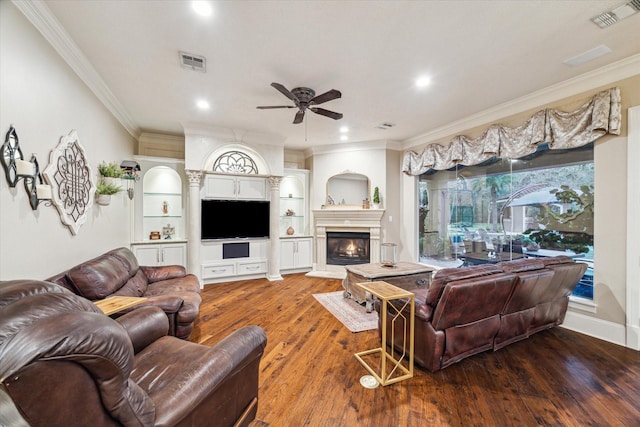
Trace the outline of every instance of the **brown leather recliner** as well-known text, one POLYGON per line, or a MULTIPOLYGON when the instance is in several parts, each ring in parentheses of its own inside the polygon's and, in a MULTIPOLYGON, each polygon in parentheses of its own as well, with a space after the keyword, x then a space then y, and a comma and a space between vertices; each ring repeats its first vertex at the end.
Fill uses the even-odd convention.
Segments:
MULTIPOLYGON (((442 269, 436 273, 426 293, 422 291, 416 294, 415 305, 415 332, 414 361, 431 371, 437 371, 474 354, 492 349, 497 350, 517 341, 525 339, 535 333, 561 324, 564 320, 570 295, 587 268, 586 264, 577 262, 565 256, 543 259, 527 259, 454 269, 442 269)), ((401 350, 406 331, 404 323, 391 321, 395 311, 389 307, 387 319, 387 336, 394 336, 396 349, 401 350)), ((402 310, 402 300, 390 301, 398 310, 402 310)), ((376 302, 376 310, 380 311, 380 304, 376 302)), ((383 326, 379 317, 379 332, 383 326)), ((405 308, 404 316, 410 315, 405 308)))
POLYGON ((194 322, 198 315, 201 302, 199 281, 196 276, 186 273, 184 267, 176 265, 168 266, 140 266, 133 252, 127 248, 123 247, 108 252, 45 280, 59 284, 76 294, 92 301, 103 299, 112 296, 123 296, 146 297, 147 301, 135 308, 149 305, 158 306, 167 314, 170 325, 169 334, 185 339, 189 338, 194 322))
POLYGON ((91 302, 53 283, 29 280, 0 281, 0 425, 45 427, 162 426, 247 426, 255 417, 257 406, 259 365, 266 343, 265 332, 257 326, 248 326, 235 331, 211 348, 167 335, 168 319, 160 308, 150 306, 137 309, 115 320, 102 314, 91 302))

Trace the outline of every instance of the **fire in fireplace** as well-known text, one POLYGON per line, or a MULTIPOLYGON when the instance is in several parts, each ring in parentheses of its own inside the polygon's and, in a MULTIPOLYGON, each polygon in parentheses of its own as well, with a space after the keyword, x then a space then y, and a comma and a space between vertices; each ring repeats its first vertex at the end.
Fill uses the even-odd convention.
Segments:
POLYGON ((326 263, 332 265, 342 265, 365 264, 370 263, 370 234, 366 232, 326 232, 327 252, 326 263))

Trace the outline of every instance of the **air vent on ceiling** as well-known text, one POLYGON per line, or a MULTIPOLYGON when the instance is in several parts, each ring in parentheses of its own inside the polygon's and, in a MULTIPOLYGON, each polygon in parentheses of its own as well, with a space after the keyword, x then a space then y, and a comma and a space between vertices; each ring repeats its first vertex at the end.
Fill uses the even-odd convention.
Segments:
POLYGON ((605 28, 614 24, 640 11, 640 0, 631 0, 596 16, 591 19, 593 22, 601 28, 605 28))
POLYGON ((396 125, 388 122, 385 122, 377 126, 378 129, 381 129, 386 130, 391 128, 395 126, 396 125))
POLYGON ((199 71, 206 72, 206 57, 202 56, 191 54, 184 52, 179 52, 181 66, 185 68, 190 69, 195 71, 199 71))

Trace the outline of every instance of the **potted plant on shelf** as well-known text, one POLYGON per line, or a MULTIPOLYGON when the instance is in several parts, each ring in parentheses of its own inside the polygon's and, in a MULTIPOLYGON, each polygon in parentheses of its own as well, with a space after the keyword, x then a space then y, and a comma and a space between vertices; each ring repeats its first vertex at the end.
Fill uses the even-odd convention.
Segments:
POLYGON ((97 185, 96 190, 96 203, 100 205, 105 206, 109 205, 111 200, 111 196, 121 191, 122 189, 121 187, 114 184, 108 183, 103 180, 100 180, 97 185))
POLYGON ((372 200, 374 209, 379 209, 380 207, 380 203, 379 188, 376 186, 374 189, 373 197, 372 200))
POLYGON ((118 186, 119 180, 123 176, 123 172, 119 165, 115 162, 103 162, 98 165, 98 170, 103 180, 112 185, 118 186))

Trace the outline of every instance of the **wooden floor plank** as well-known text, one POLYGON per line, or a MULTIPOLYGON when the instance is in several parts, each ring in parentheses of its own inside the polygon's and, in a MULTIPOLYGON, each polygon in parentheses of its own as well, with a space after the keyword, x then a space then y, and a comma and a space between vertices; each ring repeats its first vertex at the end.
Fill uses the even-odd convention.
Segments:
POLYGON ((314 294, 342 290, 340 280, 307 277, 303 274, 294 274, 274 283, 264 279, 206 285, 202 293, 203 303, 190 340, 212 346, 233 330, 245 325, 256 324, 266 329, 268 340, 260 370, 258 414, 251 427, 302 426, 357 426, 385 427, 434 425, 441 426, 620 426, 640 425, 640 411, 637 404, 640 394, 640 356, 638 352, 561 328, 545 331, 495 352, 488 351, 471 357, 435 373, 416 367, 414 378, 385 387, 366 389, 360 385, 359 378, 367 373, 354 356, 355 352, 378 347, 378 331, 352 333, 313 298, 314 294))

